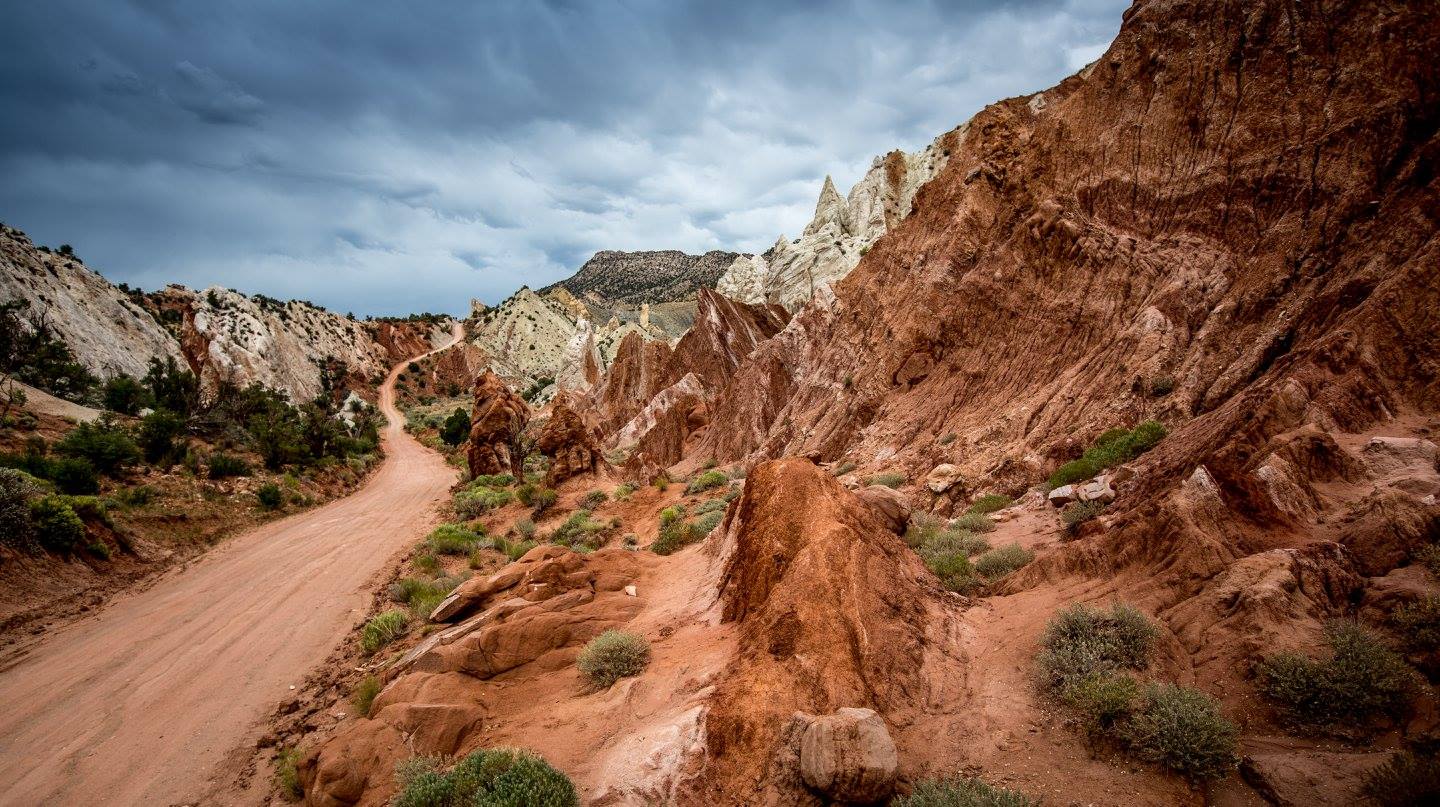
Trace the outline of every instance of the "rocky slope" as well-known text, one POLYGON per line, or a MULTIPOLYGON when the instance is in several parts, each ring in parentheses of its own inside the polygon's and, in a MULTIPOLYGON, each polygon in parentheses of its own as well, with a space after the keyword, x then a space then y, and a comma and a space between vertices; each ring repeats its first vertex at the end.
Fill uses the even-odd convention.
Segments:
POLYGON ((102 380, 120 375, 143 376, 151 358, 181 360, 178 341, 143 307, 76 258, 36 247, 21 231, 0 224, 0 301, 24 300, 29 303, 27 316, 40 318, 69 345, 79 362, 102 380))
POLYGON ((713 250, 702 255, 691 255, 675 250, 626 252, 605 250, 596 253, 570 278, 541 290, 542 295, 560 287, 580 299, 612 306, 619 304, 636 307, 643 303, 650 304, 690 300, 700 288, 713 288, 724 271, 736 260, 743 257, 735 253, 713 250))
POLYGON ((877 239, 911 213, 917 191, 942 169, 965 132, 964 126, 938 137, 933 144, 914 154, 896 150, 874 160, 869 171, 843 198, 827 175, 817 202, 815 214, 798 239, 790 240, 782 234, 771 248, 763 254, 737 256, 714 286, 718 292, 742 302, 778 304, 793 312, 811 299, 821 287, 831 285, 849 273, 877 239))

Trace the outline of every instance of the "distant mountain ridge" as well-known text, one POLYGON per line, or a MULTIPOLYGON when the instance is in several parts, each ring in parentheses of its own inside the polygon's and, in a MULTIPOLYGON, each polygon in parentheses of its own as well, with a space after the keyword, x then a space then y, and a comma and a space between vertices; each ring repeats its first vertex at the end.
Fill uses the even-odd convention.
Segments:
POLYGON ((743 257, 740 253, 713 250, 700 255, 691 255, 678 250, 633 251, 602 250, 596 253, 570 278, 539 290, 542 295, 561 287, 579 299, 595 302, 621 303, 633 306, 641 304, 693 300, 701 287, 714 288, 721 276, 737 258, 743 257))

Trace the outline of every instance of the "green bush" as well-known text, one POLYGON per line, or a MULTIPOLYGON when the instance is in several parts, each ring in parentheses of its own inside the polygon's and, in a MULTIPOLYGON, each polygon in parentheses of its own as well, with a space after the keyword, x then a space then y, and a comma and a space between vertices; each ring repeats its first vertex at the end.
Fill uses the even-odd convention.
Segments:
POLYGON ((1158 763, 1189 778, 1197 780, 1221 778, 1235 767, 1237 729, 1222 713, 1218 703, 1205 693, 1193 689, 1167 684, 1152 684, 1146 688, 1141 705, 1121 729, 1122 738, 1133 753, 1145 760, 1158 763))
POLYGON ((858 466, 855 462, 847 460, 834 467, 832 470, 832 475, 836 477, 840 477, 850 473, 858 466))
POLYGON ((500 748, 476 750, 460 761, 448 772, 441 771, 442 761, 434 758, 416 758, 397 765, 397 781, 401 789, 391 802, 392 807, 579 807, 578 794, 570 780, 539 757, 527 751, 500 748))
POLYGON ((937 551, 922 556, 927 568, 939 578, 943 587, 951 591, 966 593, 979 586, 980 582, 966 552, 961 551, 937 551))
POLYGON ((1388 761, 1366 773, 1361 793, 1383 807, 1412 807, 1416 805, 1427 805, 1440 804, 1440 761, 1433 755, 1418 755, 1407 752, 1393 754, 1388 761))
POLYGON ((964 530, 975 533, 985 533, 993 531, 998 527, 987 515, 967 512, 952 521, 951 526, 957 529, 964 530))
MULTIPOLYGON (((480 475, 470 480, 470 487, 476 487, 506 488, 514 484, 515 478, 510 474, 493 474, 491 475, 480 475)), ((521 502, 528 505, 529 502, 521 502)))
POLYGON ((85 540, 84 523, 71 504, 68 496, 48 495, 33 500, 29 503, 31 520, 35 537, 43 548, 56 552, 70 553, 85 540))
POLYGON ((99 490, 99 475, 92 463, 86 459, 75 457, 62 457, 48 461, 48 472, 45 476, 55 483, 56 488, 63 493, 81 495, 96 494, 99 490))
POLYGON ((1012 498, 999 494, 990 494, 978 498, 969 507, 966 512, 970 514, 988 514, 1003 509, 1013 503, 1012 498))
POLYGON ((705 533, 699 533, 694 524, 685 521, 683 510, 676 507, 668 507, 661 512, 657 538, 650 546, 651 551, 660 555, 668 555, 687 545, 697 542, 705 537, 705 533))
POLYGON ((292 747, 280 749, 277 754, 276 763, 276 786, 287 800, 298 801, 304 796, 298 773, 299 751, 292 747))
POLYGON ((1158 635, 1158 629, 1133 606, 1117 603, 1107 612, 1081 604, 1062 609, 1048 622, 1042 641, 1042 651, 1036 661, 1042 686, 1060 697, 1071 686, 1097 675, 1108 675, 1125 669, 1142 670, 1147 666, 1151 648, 1158 635))
POLYGON ((1038 807, 1040 801, 1029 798, 1020 792, 989 785, 978 778, 968 777, 956 777, 943 779, 924 779, 916 782, 910 796, 898 796, 891 800, 890 807, 1038 807))
POLYGON ((1080 459, 1065 463, 1048 479, 1048 485, 1053 488, 1089 479, 1108 468, 1134 459, 1152 448, 1165 437, 1167 432, 1162 424, 1152 420, 1141 423, 1132 430, 1112 429, 1101 435, 1091 447, 1086 450, 1080 459))
POLYGON ((558 497, 557 493, 553 489, 543 488, 535 491, 531 501, 532 515, 535 518, 541 518, 543 514, 556 504, 558 497))
POLYGON ((943 523, 939 517, 926 511, 917 510, 911 514, 903 538, 906 543, 913 548, 918 548, 934 540, 940 533, 943 523))
POLYGON ((361 649, 367 656, 374 653, 405 633, 409 622, 409 616, 405 611, 396 609, 384 612, 374 617, 365 624, 361 636, 361 649))
POLYGON ((724 518, 724 511, 722 509, 702 513, 695 521, 693 525, 694 532, 700 536, 708 536, 724 518))
POLYGON ((80 424, 56 443, 55 449, 60 455, 87 460, 100 474, 115 475, 125 468, 138 462, 140 458, 140 450, 126 429, 112 421, 106 416, 96 421, 80 424))
POLYGON ((1111 730, 1132 713, 1140 687, 1132 677, 1122 674, 1097 673, 1072 682, 1059 692, 1059 699, 1075 712, 1083 729, 1094 738, 1111 730))
POLYGON ((185 420, 178 415, 167 410, 161 409, 147 414, 141 421, 138 436, 138 443, 146 462, 166 467, 175 464, 184 453, 185 447, 182 441, 176 442, 183 434, 186 424, 185 420))
POLYGON ((102 404, 106 410, 130 416, 136 415, 140 410, 153 405, 153 400, 148 389, 137 380, 127 375, 122 374, 105 382, 102 392, 102 404))
POLYGON ((467 555, 472 551, 484 540, 484 536, 462 525, 446 523, 439 526, 430 533, 426 539, 427 547, 436 554, 453 555, 467 555))
POLYGON ((878 485, 893 488, 898 488, 906 482, 907 478, 903 473, 893 472, 886 472, 871 476, 864 480, 865 486, 878 485))
POLYGON ((621 678, 640 675, 648 665, 650 658, 650 647, 642 636, 612 629, 604 632, 587 644, 577 659, 578 669, 593 689, 605 689, 621 678))
POLYGON ((1412 559, 1420 563, 1426 567, 1433 576, 1440 577, 1440 544, 1428 544, 1417 551, 1412 559))
POLYGON ((1170 394, 1175 389, 1175 380, 1172 376, 1162 375, 1150 379, 1149 386, 1149 395, 1154 398, 1163 397, 1170 394))
POLYGON ((947 530, 930 539, 917 548, 917 552, 923 559, 951 553, 962 553, 968 557, 983 553, 990 549, 988 542, 982 537, 960 530, 947 530))
POLYGON ((586 494, 580 505, 585 509, 592 510, 609 500, 608 494, 601 490, 592 490, 586 494))
POLYGON ((115 497, 118 502, 127 507, 142 507, 151 503, 156 497, 156 489, 146 485, 116 490, 115 497))
POLYGON ((538 544, 533 540, 509 541, 502 539, 492 539, 496 549, 504 554, 512 562, 518 560, 531 550, 535 548, 538 544))
POLYGON ((728 476, 722 470, 708 470, 692 479, 686 486, 686 495, 692 495, 724 485, 728 480, 728 476))
POLYGON ((638 488, 634 483, 626 482, 617 487, 612 494, 613 498, 618 501, 628 501, 631 496, 638 488))
POLYGON ((1391 621, 1401 636, 1406 648, 1411 652, 1424 653, 1440 648, 1440 597, 1428 596, 1415 602, 1402 605, 1391 614, 1391 621))
POLYGON ((503 489, 497 489, 486 487, 479 487, 460 491, 455 494, 453 501, 455 510, 458 516, 467 520, 478 518, 486 513, 509 504, 513 498, 510 491, 503 489))
POLYGON ((553 543, 573 545, 578 549, 580 544, 589 549, 599 548, 598 536, 608 527, 605 523, 593 519, 589 510, 579 510, 574 513, 553 532, 550 539, 553 543))
POLYGON ((471 425, 468 413, 462 408, 456 407, 445 420, 439 429, 439 435, 444 442, 451 446, 457 446, 464 442, 468 439, 471 425))
POLYGON ((715 512, 719 512, 723 513, 728 504, 728 499, 721 497, 702 502, 695 510, 695 515, 703 515, 715 512))
POLYGON ((351 695, 351 701, 358 715, 362 717, 368 717, 374 701, 383 688, 383 684, 376 675, 365 675, 357 684, 351 695))
POLYGON ((1104 508, 1104 504, 1098 501, 1078 502, 1068 503, 1061 511, 1060 515, 1062 523, 1070 533, 1077 531, 1080 525, 1096 517, 1104 508))
POLYGON ((4 468, 0 470, 0 541, 14 548, 29 549, 33 547, 35 538, 30 505, 30 500, 39 493, 38 486, 31 481, 30 475, 16 469, 4 468))
POLYGON ((242 458, 221 452, 215 452, 208 457, 206 463, 208 478, 213 479, 219 479, 249 476, 252 472, 251 466, 242 458))
POLYGON ((980 557, 975 562, 975 570, 983 576, 991 579, 1001 577, 1019 569, 1031 562, 1034 558, 1034 554, 1015 543, 991 550, 980 557))
POLYGON ((1257 667, 1261 692, 1274 702, 1285 717, 1297 723, 1323 727, 1342 723, 1351 727, 1380 715, 1399 716, 1408 708, 1415 694, 1415 675, 1402 659, 1357 623, 1346 621, 1334 621, 1326 625, 1326 637, 1330 652, 1328 658, 1318 660, 1294 653, 1283 653, 1268 657, 1257 667))
POLYGON ((520 517, 513 523, 512 528, 522 539, 529 540, 533 539, 536 533, 536 526, 532 519, 525 517, 520 517))
POLYGON ((257 492, 257 499, 261 507, 266 510, 277 510, 283 505, 283 495, 278 485, 273 482, 268 482, 260 486, 257 492))

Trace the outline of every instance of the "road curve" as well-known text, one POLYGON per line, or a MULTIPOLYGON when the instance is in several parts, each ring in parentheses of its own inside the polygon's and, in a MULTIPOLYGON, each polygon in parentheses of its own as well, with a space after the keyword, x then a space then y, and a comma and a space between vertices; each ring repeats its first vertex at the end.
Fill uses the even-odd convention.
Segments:
POLYGON ((407 361, 393 368, 380 390, 380 408, 389 421, 383 435, 386 458, 360 490, 345 498, 234 537, 182 570, 42 639, 19 663, 0 673, 0 805, 169 805, 195 802, 218 764, 337 644, 369 605, 367 583, 397 553, 427 530, 455 473, 441 458, 406 434, 394 398, 394 383, 407 361))

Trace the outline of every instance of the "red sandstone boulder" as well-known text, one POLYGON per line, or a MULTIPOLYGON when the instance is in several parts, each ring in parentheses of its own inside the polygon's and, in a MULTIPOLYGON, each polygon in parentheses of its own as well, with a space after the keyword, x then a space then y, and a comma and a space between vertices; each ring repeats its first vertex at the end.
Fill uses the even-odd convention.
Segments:
POLYGON ((576 410, 568 399, 560 398, 553 404, 551 416, 537 439, 536 448, 552 460, 546 478, 547 485, 554 486, 575 476, 593 473, 604 463, 601 453, 599 434, 576 410))
POLYGON ((529 408, 525 401, 511 390, 506 383, 490 370, 486 370, 475 382, 470 434, 467 455, 468 466, 472 476, 507 473, 519 477, 523 475, 523 454, 519 442, 529 417, 529 408))

